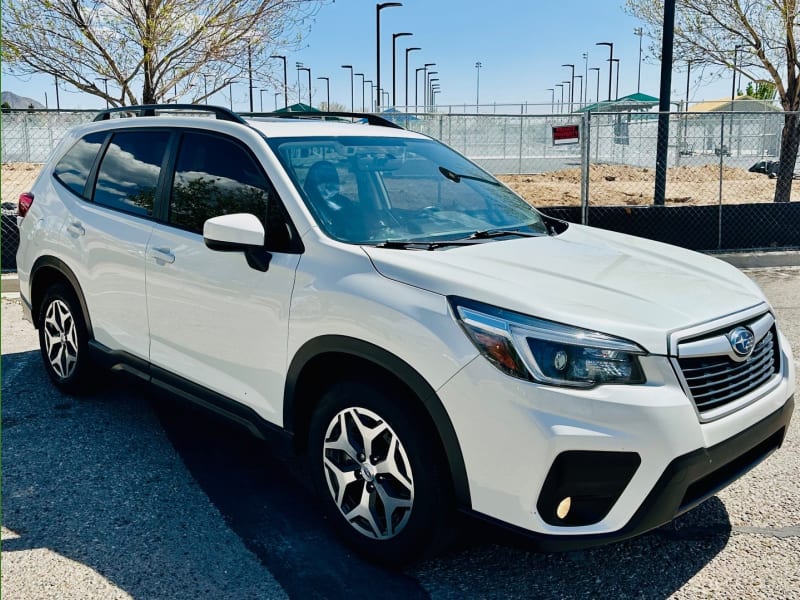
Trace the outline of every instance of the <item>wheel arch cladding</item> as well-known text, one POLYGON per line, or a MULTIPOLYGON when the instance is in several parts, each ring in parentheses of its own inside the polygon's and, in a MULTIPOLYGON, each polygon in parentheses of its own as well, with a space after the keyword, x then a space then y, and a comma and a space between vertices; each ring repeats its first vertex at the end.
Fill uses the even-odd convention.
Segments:
POLYGON ((50 256, 44 256, 37 259, 31 271, 31 296, 30 300, 33 323, 36 328, 40 327, 39 316, 42 302, 48 289, 56 283, 62 283, 71 288, 79 303, 90 339, 93 338, 93 331, 86 301, 79 283, 72 270, 60 259, 50 256))
POLYGON ((342 336, 321 336, 306 343, 296 353, 288 370, 284 396, 283 418, 284 428, 294 436, 296 450, 302 451, 306 446, 311 415, 324 390, 333 379, 341 380, 350 376, 371 377, 385 384, 388 380, 406 389, 410 396, 418 401, 417 406, 437 436, 450 473, 455 499, 460 507, 471 508, 469 488, 463 457, 455 430, 444 406, 435 391, 415 369, 398 357, 384 349, 359 339, 342 336))

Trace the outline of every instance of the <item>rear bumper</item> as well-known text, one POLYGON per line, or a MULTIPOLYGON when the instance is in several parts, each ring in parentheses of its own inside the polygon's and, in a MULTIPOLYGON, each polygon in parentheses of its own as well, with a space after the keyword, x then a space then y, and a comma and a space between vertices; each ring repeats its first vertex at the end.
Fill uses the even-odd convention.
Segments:
POLYGON ((477 513, 478 518, 490 521, 532 540, 542 551, 563 551, 581 549, 615 542, 634 537, 667 523, 683 513, 695 507, 749 471, 782 445, 794 407, 794 399, 792 395, 781 408, 742 432, 716 445, 691 452, 678 457, 669 464, 632 518, 623 528, 610 533, 569 535, 553 535, 538 533, 497 521, 477 513))

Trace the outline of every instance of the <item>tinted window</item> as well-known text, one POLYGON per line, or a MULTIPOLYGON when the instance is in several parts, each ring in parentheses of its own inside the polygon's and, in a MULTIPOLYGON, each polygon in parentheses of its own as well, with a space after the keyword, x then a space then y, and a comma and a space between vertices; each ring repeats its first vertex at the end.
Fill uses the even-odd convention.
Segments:
POLYGON ((94 197, 95 203, 135 214, 148 216, 152 215, 155 196, 162 160, 171 133, 160 131, 124 131, 115 133, 101 162, 94 197))
POLYGON ((87 135, 76 143, 59 161, 54 169, 54 177, 78 196, 84 196, 84 188, 97 154, 107 134, 106 132, 98 132, 87 135))
POLYGON ((207 219, 216 216, 235 213, 251 213, 258 217, 267 228, 269 201, 268 184, 260 169, 247 151, 235 142, 220 137, 198 133, 184 133, 178 154, 170 204, 169 222, 184 229, 202 234, 203 224, 207 219))

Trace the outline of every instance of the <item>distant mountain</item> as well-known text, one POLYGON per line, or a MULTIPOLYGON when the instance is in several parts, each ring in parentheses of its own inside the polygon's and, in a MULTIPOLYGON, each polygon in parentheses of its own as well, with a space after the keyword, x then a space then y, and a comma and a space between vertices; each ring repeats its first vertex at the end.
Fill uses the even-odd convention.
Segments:
POLYGON ((7 103, 13 109, 28 109, 31 105, 36 109, 43 109, 46 107, 37 101, 27 97, 18 96, 12 92, 3 91, 0 99, 0 103, 7 103))

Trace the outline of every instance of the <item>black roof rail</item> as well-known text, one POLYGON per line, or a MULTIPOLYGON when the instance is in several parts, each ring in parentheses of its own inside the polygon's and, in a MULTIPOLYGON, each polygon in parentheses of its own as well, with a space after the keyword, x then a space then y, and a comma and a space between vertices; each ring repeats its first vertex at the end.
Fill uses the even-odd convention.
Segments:
POLYGON ((96 121, 101 121, 110 119, 113 113, 135 113, 135 116, 139 117, 156 116, 156 111, 171 112, 185 111, 192 112, 209 112, 214 113, 216 119, 230 121, 243 124, 247 122, 238 114, 224 107, 209 105, 187 104, 146 104, 111 108, 100 111, 93 120, 96 121))
MULTIPOLYGON (((369 113, 346 112, 340 111, 318 111, 314 112, 276 112, 266 113, 265 116, 282 118, 309 119, 332 117, 342 117, 366 120, 368 124, 372 125, 388 127, 400 129, 404 129, 402 126, 390 120, 375 114, 369 113)), ((398 118, 401 118, 402 113, 398 113, 398 118)))

